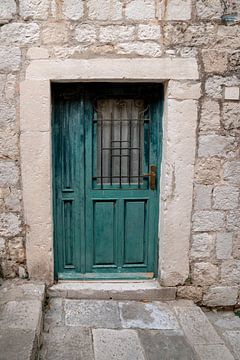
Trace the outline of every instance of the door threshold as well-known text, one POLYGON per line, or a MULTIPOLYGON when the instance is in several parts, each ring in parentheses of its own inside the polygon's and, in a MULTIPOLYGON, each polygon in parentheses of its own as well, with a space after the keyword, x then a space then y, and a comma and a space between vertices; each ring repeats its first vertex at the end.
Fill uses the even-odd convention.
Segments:
POLYGON ((125 300, 148 301, 163 301, 174 300, 176 297, 176 287, 161 287, 157 279, 154 280, 144 280, 140 281, 134 280, 106 281, 62 281, 52 286, 48 290, 48 295, 51 297, 58 297, 70 299, 75 299, 110 300, 125 300))

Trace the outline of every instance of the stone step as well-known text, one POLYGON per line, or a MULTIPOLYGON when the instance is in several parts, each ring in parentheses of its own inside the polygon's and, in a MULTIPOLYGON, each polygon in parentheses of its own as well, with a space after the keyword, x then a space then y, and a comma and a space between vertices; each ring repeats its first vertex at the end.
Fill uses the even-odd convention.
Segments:
POLYGON ((43 317, 43 308, 45 297, 45 285, 33 282, 11 280, 13 281, 6 281, 0 288, 0 360, 12 360, 16 359, 21 360, 32 360, 36 358, 41 344, 41 336, 43 317))
POLYGON ((100 282, 89 281, 83 282, 60 282, 48 288, 47 292, 49 297, 59 297, 71 299, 84 299, 107 300, 111 299, 114 300, 125 300, 148 301, 155 301, 153 300, 163 301, 174 300, 176 297, 176 287, 161 287, 157 280, 150 280, 148 281, 142 281, 136 282, 132 281, 100 282))

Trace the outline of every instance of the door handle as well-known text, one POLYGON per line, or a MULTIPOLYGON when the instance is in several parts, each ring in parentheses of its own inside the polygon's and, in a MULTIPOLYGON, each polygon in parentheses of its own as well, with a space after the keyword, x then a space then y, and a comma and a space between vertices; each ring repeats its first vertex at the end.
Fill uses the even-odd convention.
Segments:
POLYGON ((147 175, 150 179, 150 188, 151 190, 155 190, 156 186, 157 169, 158 168, 154 165, 150 165, 150 173, 148 174, 144 174, 145 178, 147 175))

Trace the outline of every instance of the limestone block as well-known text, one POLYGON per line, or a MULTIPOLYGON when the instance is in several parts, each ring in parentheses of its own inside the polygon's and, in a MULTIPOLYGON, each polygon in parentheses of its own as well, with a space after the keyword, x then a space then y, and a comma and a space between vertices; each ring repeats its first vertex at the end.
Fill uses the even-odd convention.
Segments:
POLYGON ((223 261, 223 262, 221 266, 221 281, 223 284, 232 285, 239 285, 240 283, 240 260, 239 260, 233 259, 235 260, 231 260, 223 261))
POLYGON ((7 186, 16 185, 19 179, 19 170, 14 161, 0 161, 0 186, 4 187, 7 186))
POLYGON ((219 159, 214 158, 208 159, 198 159, 196 164, 195 171, 195 179, 197 183, 206 184, 206 185, 211 184, 218 183, 220 179, 221 163, 219 159))
POLYGON ((22 237, 14 237, 8 241, 8 245, 9 255, 12 261, 15 261, 19 263, 23 262, 25 259, 25 253, 23 239, 22 237))
POLYGON ((54 44, 60 44, 62 45, 68 42, 69 38, 68 25, 65 23, 61 23, 55 22, 57 23, 47 23, 42 32, 42 40, 43 44, 49 45, 54 44))
POLYGON ((240 230, 240 210, 236 209, 228 212, 230 213, 227 216, 227 226, 228 230, 240 230))
POLYGON ((196 303, 201 302, 202 298, 202 294, 203 292, 202 287, 198 286, 188 286, 184 285, 186 286, 179 286, 177 289, 177 297, 179 298, 191 300, 195 302, 196 303))
POLYGON ((213 250, 214 241, 213 240, 213 236, 207 233, 199 233, 201 234, 196 234, 192 236, 191 254, 191 258, 194 259, 203 259, 209 257, 210 257, 211 253, 213 250))
POLYGON ((161 28, 159 25, 149 24, 140 24, 138 28, 138 36, 139 40, 160 40, 161 34, 161 28))
POLYGON ((36 0, 20 0, 19 2, 20 16, 26 19, 30 18, 42 20, 47 19, 48 15, 49 7, 49 0, 40 0, 42 1, 36 0))
POLYGON ((11 188, 11 192, 5 197, 5 205, 7 210, 9 211, 13 211, 18 212, 16 211, 21 211, 21 191, 17 189, 11 188))
POLYGON ((204 101, 202 105, 200 121, 200 131, 204 131, 219 130, 220 126, 220 106, 218 102, 217 101, 209 100, 204 100, 204 101))
POLYGON ((239 189, 238 187, 230 186, 216 186, 213 192, 213 207, 214 209, 227 210, 237 208, 239 205, 239 189))
POLYGON ((168 84, 168 98, 172 98, 181 100, 190 99, 199 99, 201 95, 201 83, 197 83, 182 81, 178 81, 170 80, 168 84))
POLYGON ((218 266, 214 265, 209 262, 201 262, 197 263, 192 264, 192 280, 193 284, 202 286, 211 285, 217 282, 218 276, 218 266))
POLYGON ((218 211, 211 211, 204 210, 200 211, 196 211, 193 215, 193 231, 217 231, 221 230, 224 226, 225 225, 224 216, 224 212, 218 211))
POLYGON ((226 50, 231 49, 238 49, 239 47, 239 26, 240 25, 236 24, 232 26, 219 25, 217 28, 217 40, 216 45, 221 51, 224 47, 226 50))
POLYGON ((117 48, 118 48, 118 53, 121 54, 135 54, 143 56, 156 57, 161 56, 162 54, 162 46, 157 43, 153 42, 143 42, 138 41, 134 42, 120 43, 117 48))
POLYGON ((236 305, 238 296, 238 288, 237 286, 233 287, 227 286, 213 286, 215 287, 210 287, 204 295, 203 298, 203 305, 211 307, 222 306, 231 306, 236 305))
POLYGON ((33 48, 29 48, 27 52, 27 57, 32 60, 41 59, 45 59, 49 58, 49 54, 48 49, 40 47, 31 47, 33 48))
POLYGON ((197 16, 202 19, 219 19, 221 16, 223 12, 223 10, 221 4, 221 0, 197 0, 196 3, 197 16))
POLYGON ((0 105, 0 127, 5 130, 10 128, 14 129, 12 128, 17 124, 15 123, 16 119, 16 108, 14 103, 13 102, 9 102, 2 99, 1 98, 0 105))
POLYGON ((22 45, 31 44, 37 42, 39 38, 39 25, 35 23, 11 23, 9 24, 3 25, 1 28, 0 36, 0 40, 2 44, 11 45, 22 45))
POLYGON ((155 19, 155 1, 153 0, 132 0, 126 4, 125 14, 127 19, 140 21, 142 20, 146 20, 155 19))
POLYGON ((225 100, 239 100, 240 95, 240 91, 239 87, 225 87, 225 91, 224 96, 225 100))
POLYGON ((109 26, 105 26, 100 28, 99 41, 105 43, 112 42, 116 42, 129 41, 134 39, 135 27, 133 26, 125 26, 111 25, 109 26))
POLYGON ((181 23, 167 23, 164 27, 164 42, 166 46, 172 46, 177 47, 182 46, 191 48, 195 46, 213 46, 215 41, 215 37, 216 29, 214 25, 209 23, 198 25, 193 24, 189 25, 185 22, 181 23))
POLYGON ((234 76, 214 76, 210 77, 206 80, 205 87, 206 96, 208 96, 217 99, 222 99, 222 90, 223 86, 239 86, 240 84, 240 80, 237 76, 233 75, 234 76))
POLYGON ((21 59, 21 52, 19 48, 11 47, 0 47, 0 70, 3 71, 14 71, 18 70, 20 65, 21 59))
POLYGON ((5 88, 5 97, 7 101, 10 101, 15 100, 16 92, 16 84, 17 80, 16 75, 10 74, 8 74, 6 79, 5 88))
POLYGON ((235 71, 236 71, 240 69, 240 51, 236 51, 236 50, 232 52, 229 57, 229 68, 232 72, 232 70, 235 71))
POLYGON ((223 125, 226 130, 236 129, 240 129, 240 102, 225 102, 223 105, 223 125))
POLYGON ((233 245, 232 254, 234 258, 236 258, 240 259, 240 231, 238 232, 236 232, 233 238, 233 245))
POLYGON ((226 180, 230 183, 240 186, 240 160, 234 160, 225 163, 223 168, 224 170, 224 180, 226 180))
POLYGON ((66 18, 73 20, 79 20, 82 16, 83 18, 84 10, 84 1, 82 0, 64 0, 63 3, 63 14, 64 14, 66 18))
POLYGON ((191 19, 192 5, 192 1, 190 0, 168 0, 164 14, 161 18, 165 20, 189 20, 191 19))
POLYGON ((227 232, 225 233, 217 233, 216 242, 216 251, 217 259, 221 259, 220 260, 224 259, 228 259, 231 257, 232 251, 232 246, 233 234, 231 233, 227 233, 227 232))
POLYGON ((228 155, 228 153, 234 149, 235 140, 233 137, 229 136, 224 136, 212 134, 210 135, 203 135, 199 137, 199 141, 198 156, 200 157, 219 156, 223 157, 228 155))
POLYGON ((0 19, 7 20, 9 20, 13 18, 13 17, 16 13, 16 5, 15 0, 1 0, 0 3, 0 19))
POLYGON ((18 159, 19 155, 18 140, 18 136, 15 130, 12 129, 8 127, 4 128, 6 129, 1 129, 0 134, 0 158, 3 159, 9 159, 14 160, 18 159))
POLYGON ((102 21, 109 20, 121 20, 122 18, 122 4, 120 0, 88 0, 87 4, 88 8, 89 18, 95 20, 104 20, 102 21))
POLYGON ((2 256, 5 251, 5 239, 4 238, 0 238, 0 256, 1 258, 1 254, 2 256))
POLYGON ((18 215, 13 213, 1 213, 0 216, 0 236, 10 237, 15 236, 19 234, 21 230, 21 223, 20 219, 18 215))
POLYGON ((202 210, 211 209, 212 195, 212 191, 213 187, 209 185, 195 185, 194 194, 195 194, 194 207, 197 210, 202 210))
POLYGON ((80 25, 76 28, 75 37, 78 42, 83 43, 94 43, 96 39, 96 27, 92 25, 85 24, 81 24, 83 25, 80 25))
POLYGON ((208 50, 203 50, 202 52, 202 56, 204 67, 205 72, 210 73, 222 73, 226 71, 227 70, 228 62, 227 53, 222 51, 208 50))

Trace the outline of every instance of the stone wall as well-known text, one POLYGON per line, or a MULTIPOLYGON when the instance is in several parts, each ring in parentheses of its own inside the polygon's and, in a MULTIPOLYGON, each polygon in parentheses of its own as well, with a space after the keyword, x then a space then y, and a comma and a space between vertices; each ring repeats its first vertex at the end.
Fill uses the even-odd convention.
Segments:
MULTIPOLYGON (((27 276, 25 257, 25 237, 28 227, 23 218, 23 206, 21 196, 21 183, 19 145, 19 82, 25 79, 25 71, 31 60, 36 59, 96 58, 94 57, 121 58, 142 57, 197 58, 201 82, 195 84, 195 91, 200 92, 198 123, 198 136, 195 169, 194 198, 191 243, 189 251, 190 261, 190 275, 184 284, 180 283, 178 289, 178 296, 190 298, 208 305, 232 305, 237 303, 240 280, 240 209, 239 205, 240 171, 239 137, 240 131, 240 104, 239 100, 240 78, 240 47, 238 13, 240 5, 238 0, 232 0, 229 8, 225 9, 225 14, 236 14, 236 21, 229 23, 222 21, 223 10, 223 0, 25 0, 1 0, 0 8, 0 141, 0 272, 4 277, 27 276)), ((179 87, 179 107, 182 101, 181 92, 187 93, 186 83, 179 81, 171 85, 179 87)), ((190 91, 194 91, 193 85, 190 91)))

